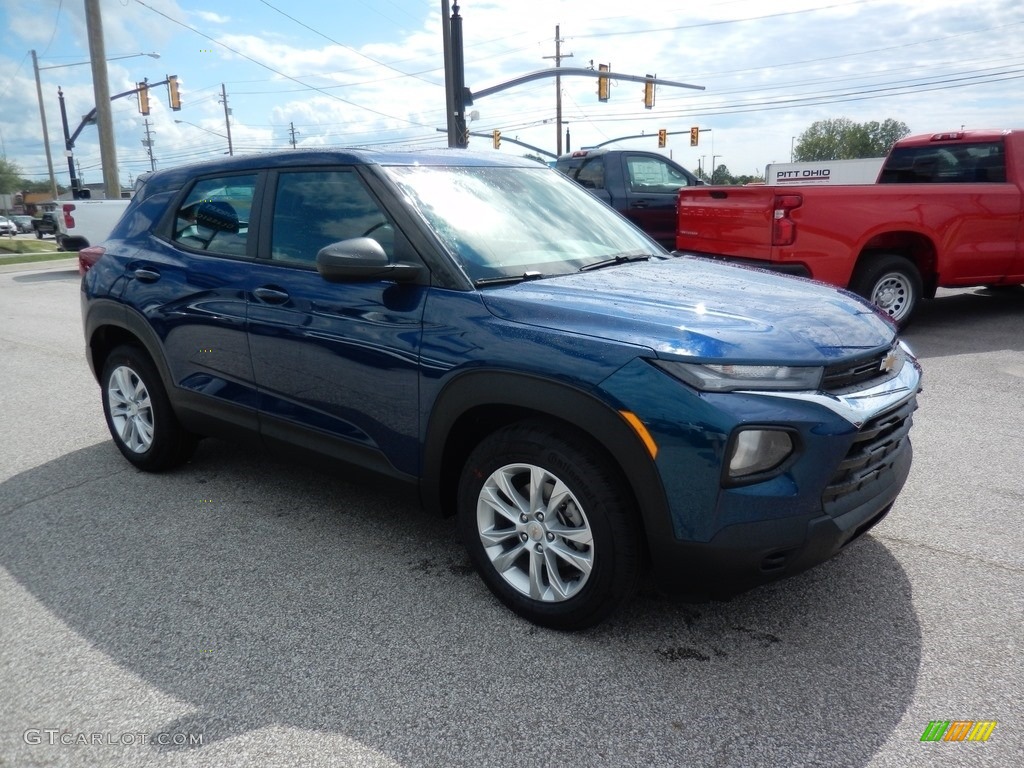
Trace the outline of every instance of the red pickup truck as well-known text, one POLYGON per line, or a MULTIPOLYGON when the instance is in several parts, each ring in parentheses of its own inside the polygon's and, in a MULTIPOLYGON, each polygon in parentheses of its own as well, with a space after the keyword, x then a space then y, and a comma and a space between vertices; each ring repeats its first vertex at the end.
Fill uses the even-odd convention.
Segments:
POLYGON ((874 302, 902 326, 909 320, 920 298, 933 298, 937 288, 978 285, 1008 285, 1024 283, 1024 131, 960 131, 907 137, 895 144, 883 165, 876 184, 855 186, 804 186, 686 187, 679 191, 676 247, 681 251, 713 256, 812 278, 849 289, 874 302))

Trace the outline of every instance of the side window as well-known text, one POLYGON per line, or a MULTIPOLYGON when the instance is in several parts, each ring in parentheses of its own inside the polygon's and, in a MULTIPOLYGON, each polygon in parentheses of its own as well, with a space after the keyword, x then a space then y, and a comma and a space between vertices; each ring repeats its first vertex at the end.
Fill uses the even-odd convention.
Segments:
POLYGON ((256 175, 247 175, 202 179, 197 181, 176 213, 172 238, 177 244, 190 249, 219 255, 246 256, 249 225, 249 219, 256 182, 256 175))
POLYGON ((371 237, 379 242, 391 261, 395 255, 395 230, 390 220, 366 189, 357 173, 351 170, 281 173, 278 177, 272 225, 271 259, 312 266, 320 249, 334 242, 359 237, 371 237))
POLYGON ((887 159, 879 183, 1005 183, 1006 177, 1004 148, 1002 142, 981 142, 971 144, 895 148, 887 159))
POLYGON ((576 176, 576 181, 582 186, 589 189, 605 189, 605 164, 603 156, 584 161, 576 176))
POLYGON ((673 166, 658 158, 636 156, 626 158, 628 180, 631 191, 646 193, 673 193, 688 185, 688 179, 673 166))

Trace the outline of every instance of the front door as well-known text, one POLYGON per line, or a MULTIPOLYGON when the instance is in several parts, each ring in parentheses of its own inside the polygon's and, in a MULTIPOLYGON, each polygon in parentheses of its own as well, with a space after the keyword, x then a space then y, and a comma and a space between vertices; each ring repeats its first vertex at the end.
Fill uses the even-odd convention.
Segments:
POLYGON ((267 437, 308 444, 332 455, 388 473, 411 475, 418 473, 419 422, 418 417, 419 352, 423 311, 429 286, 381 281, 330 284, 314 269, 317 252, 330 243, 361 236, 377 239, 391 258, 406 261, 417 259, 391 219, 354 168, 283 171, 271 176, 266 210, 271 212, 269 233, 261 240, 259 258, 254 266, 248 308, 248 325, 252 362, 259 393, 261 429, 267 437))

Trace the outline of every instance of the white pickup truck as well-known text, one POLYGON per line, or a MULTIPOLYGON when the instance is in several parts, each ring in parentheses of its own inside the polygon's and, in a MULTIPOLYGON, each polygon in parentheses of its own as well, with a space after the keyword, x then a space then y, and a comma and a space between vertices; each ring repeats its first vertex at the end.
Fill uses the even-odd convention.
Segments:
POLYGON ((96 245, 106 240, 115 225, 131 201, 127 199, 104 200, 100 199, 77 199, 59 204, 57 220, 61 231, 56 235, 60 250, 76 252, 91 245, 96 245))

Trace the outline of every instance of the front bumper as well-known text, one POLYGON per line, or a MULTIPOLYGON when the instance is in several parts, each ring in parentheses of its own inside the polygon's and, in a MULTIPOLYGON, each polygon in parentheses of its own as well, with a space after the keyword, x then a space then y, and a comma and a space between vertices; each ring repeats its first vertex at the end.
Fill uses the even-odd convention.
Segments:
POLYGON ((765 583, 797 574, 826 561, 883 519, 891 509, 908 476, 912 460, 912 448, 909 439, 904 441, 885 475, 872 485, 870 497, 838 515, 811 514, 730 525, 720 530, 709 542, 673 541, 653 557, 655 576, 664 591, 702 597, 725 598, 765 583))
POLYGON ((824 392, 757 392, 705 393, 672 391, 654 378, 648 378, 651 411, 642 417, 659 448, 655 462, 664 487, 671 530, 651 513, 644 516, 655 577, 664 590, 698 596, 727 596, 773 580, 798 573, 827 560, 886 516, 908 477, 913 455, 909 435, 921 380, 920 367, 908 351, 903 368, 882 382, 839 394, 824 392), (722 463, 730 435, 739 427, 760 426, 790 428, 799 438, 798 456, 770 479, 738 487, 721 486, 722 463))

